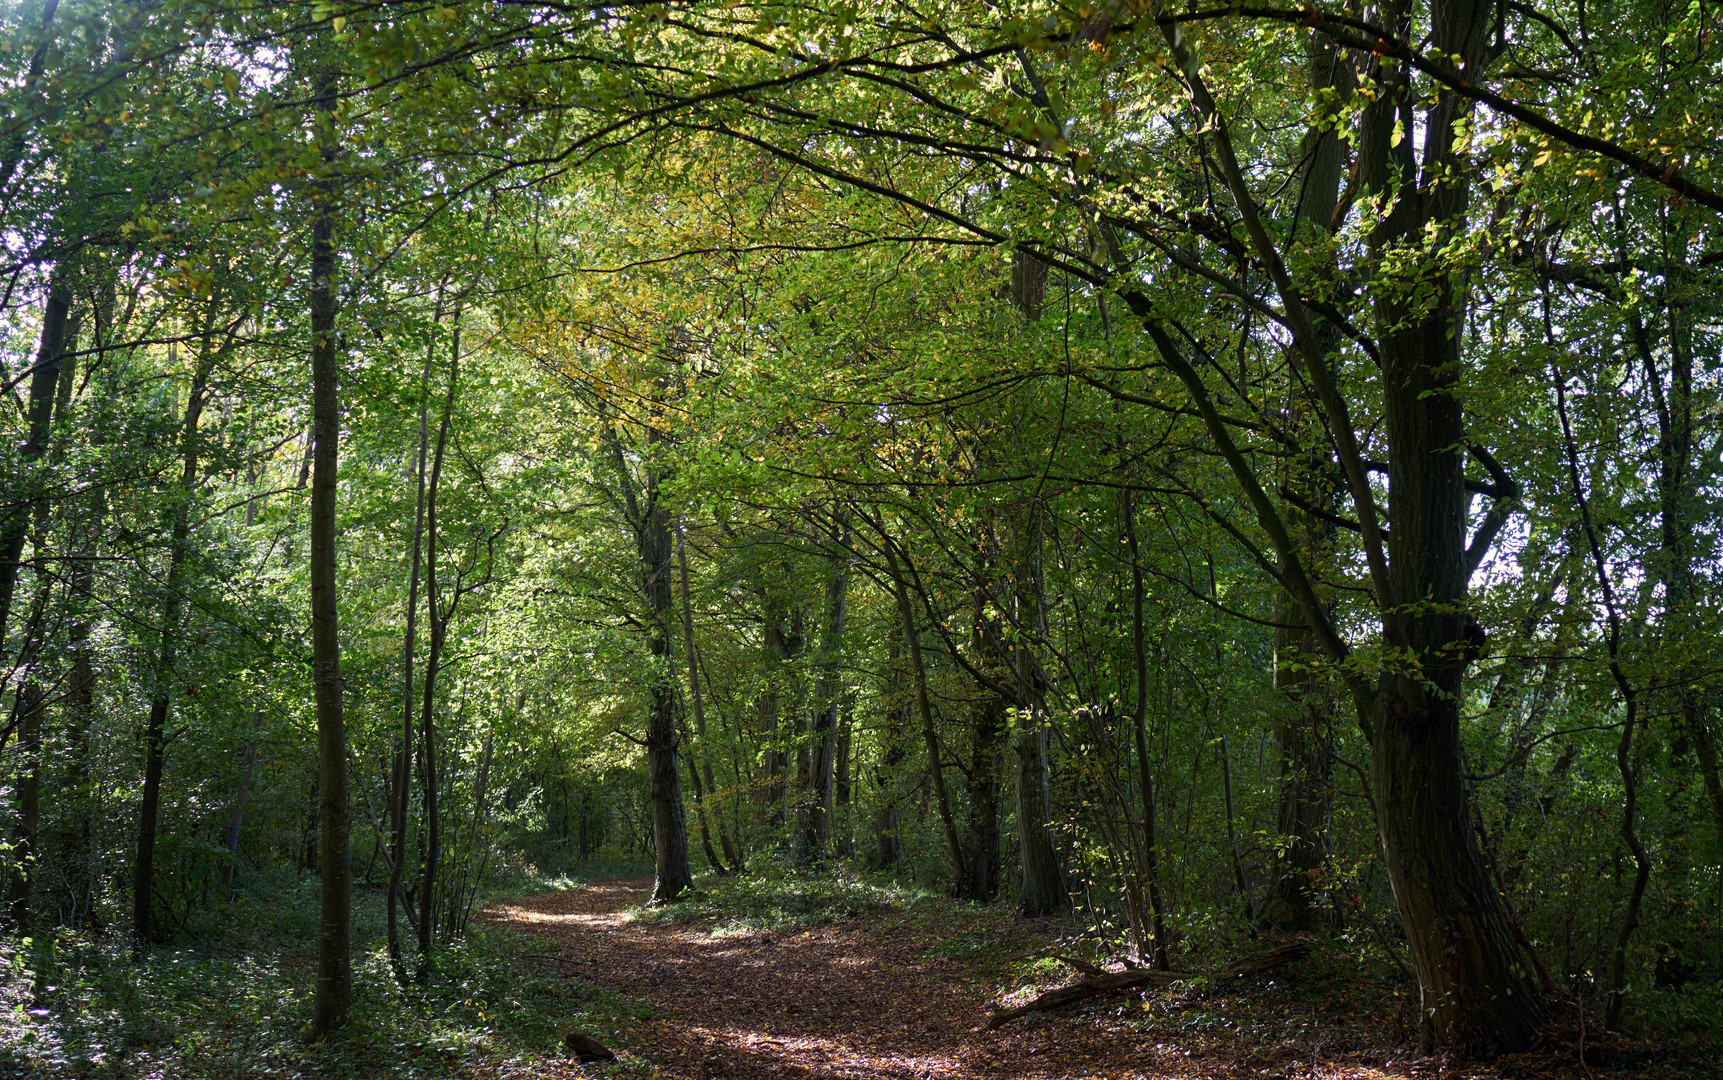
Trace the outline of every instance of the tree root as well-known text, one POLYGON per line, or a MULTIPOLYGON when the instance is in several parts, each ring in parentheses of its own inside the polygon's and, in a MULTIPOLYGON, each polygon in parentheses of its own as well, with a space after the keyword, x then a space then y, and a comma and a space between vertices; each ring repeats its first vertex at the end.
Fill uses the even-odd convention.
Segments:
POLYGON ((1081 981, 1043 993, 1024 1005, 993 1011, 984 1026, 991 1031, 1010 1021, 1032 1013, 1044 1012, 1116 991, 1151 986, 1162 986, 1203 977, 1217 984, 1260 973, 1300 958, 1311 950, 1308 943, 1294 943, 1254 956, 1245 958, 1214 972, 1173 972, 1139 968, 1118 972, 1100 972, 1091 965, 1073 963, 1068 958, 1056 957, 1089 974, 1081 981))

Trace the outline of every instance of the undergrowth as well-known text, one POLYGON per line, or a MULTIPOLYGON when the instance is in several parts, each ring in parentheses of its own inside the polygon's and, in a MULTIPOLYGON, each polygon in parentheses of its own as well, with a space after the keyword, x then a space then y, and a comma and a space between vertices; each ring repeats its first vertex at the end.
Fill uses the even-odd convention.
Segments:
MULTIPOLYGON (((577 1030, 620 1050, 627 1050, 648 1010, 594 985, 524 964, 512 933, 475 924, 464 939, 439 946, 430 983, 403 988, 395 979, 384 951, 381 896, 355 893, 353 1011, 349 1025, 328 1039, 309 1037, 317 918, 315 881, 279 879, 259 884, 224 909, 220 918, 173 947, 156 947, 135 958, 120 933, 100 936, 61 931, 0 945, 0 1076, 65 1080, 148 1076, 165 1078, 364 1077, 427 1078, 516 1075, 548 1057, 564 1057, 563 1036, 577 1030)), ((604 1071, 615 1077, 645 1076, 650 1064, 628 1054, 604 1071)))

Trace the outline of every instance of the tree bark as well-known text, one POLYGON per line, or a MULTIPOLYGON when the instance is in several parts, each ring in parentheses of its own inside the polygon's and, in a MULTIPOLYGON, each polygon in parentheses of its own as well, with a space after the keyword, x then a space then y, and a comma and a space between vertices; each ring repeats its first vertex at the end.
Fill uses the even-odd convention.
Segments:
POLYGON ((459 590, 446 607, 440 605, 440 582, 438 568, 440 537, 438 518, 440 480, 458 387, 460 352, 459 312, 457 308, 452 338, 449 383, 438 431, 426 497, 426 596, 431 632, 420 709, 419 753, 422 771, 423 842, 425 853, 418 908, 418 982, 427 984, 431 976, 436 903, 436 887, 442 852, 442 831, 435 716, 437 678, 440 673, 447 631, 460 599, 459 590))
POLYGON ((1144 620, 1145 589, 1137 535, 1134 504, 1129 488, 1120 492, 1120 508, 1132 578, 1133 640, 1136 674, 1136 698, 1132 715, 1133 732, 1139 774, 1144 884, 1152 915, 1151 961, 1158 971, 1169 967, 1168 940, 1165 926, 1156 837, 1156 813, 1152 769, 1147 746, 1146 721, 1148 694, 1148 670, 1144 620))
POLYGON ((1048 834, 1049 811, 1044 796, 1044 731, 1036 716, 1015 732, 1013 743, 1016 754, 1016 811, 1022 848, 1021 911, 1027 917, 1041 917, 1063 910, 1068 900, 1058 859, 1048 834))
MULTIPOLYGON (((826 616, 814 689, 814 717, 807 784, 808 789, 799 841, 799 858, 804 864, 819 861, 828 854, 834 795, 836 739, 839 713, 842 707, 841 652, 847 614, 848 565, 838 564, 829 569, 825 586, 826 616)), ((840 548, 846 544, 845 530, 840 524, 837 542, 840 548)))
MULTIPOLYGON (((420 383, 419 438, 415 472, 416 494, 412 530, 408 601, 404 615, 402 724, 393 762, 390 805, 391 831, 390 875, 386 900, 387 950, 398 980, 405 980, 406 975, 398 921, 407 849, 411 763, 414 756, 413 735, 417 698, 414 674, 419 591, 424 526, 429 439, 428 416, 431 375, 436 352, 435 337, 428 345, 420 383)), ((440 323, 442 311, 440 293, 432 324, 440 323)))
MULTIPOLYGON (((688 671, 691 707, 694 716, 697 742, 690 756, 691 770, 697 757, 704 774, 704 793, 700 783, 695 783, 697 798, 716 791, 711 755, 706 745, 707 730, 695 635, 685 538, 679 526, 676 531, 676 552, 683 596, 682 611, 686 664, 688 671)), ((720 862, 709 851, 709 860, 722 874, 725 861, 739 874, 744 869, 737 844, 733 844, 721 807, 714 802, 710 808, 718 830, 724 861, 720 862)), ((705 805, 702 798, 702 840, 709 848, 704 815, 705 805)))
POLYGON ((155 848, 157 836, 161 783, 165 763, 166 727, 172 706, 172 690, 178 654, 186 559, 190 548, 190 508, 198 483, 199 448, 198 428, 215 355, 212 341, 214 305, 212 298, 181 427, 182 468, 178 484, 173 489, 172 523, 157 657, 153 673, 152 699, 145 735, 145 773, 139 813, 133 887, 133 941, 139 950, 151 943, 155 848))
POLYGON ((19 936, 27 934, 30 928, 30 906, 38 852, 42 734, 42 714, 44 710, 44 693, 39 680, 32 671, 27 675, 20 689, 16 706, 20 713, 20 737, 21 773, 16 781, 18 805, 11 859, 15 867, 9 898, 7 922, 12 933, 19 936))
MULTIPOLYGON (((231 902, 233 895, 235 874, 239 859, 239 845, 256 757, 256 742, 254 733, 245 743, 241 752, 240 770, 234 802, 231 807, 224 842, 228 855, 221 872, 223 900, 231 902)), ((261 725, 263 715, 262 710, 254 710, 252 720, 253 734, 261 725)))
MULTIPOLYGON (((318 179, 312 193, 310 297, 313 434, 309 567, 315 703, 317 720, 320 910, 313 1018, 313 1033, 324 1037, 346 1023, 351 1009, 351 872, 348 853, 348 811, 345 732, 338 624, 336 569, 338 439, 340 431, 339 364, 335 326, 336 313, 333 178, 318 179)), ((334 148, 333 118, 336 102, 334 78, 326 76, 316 90, 315 105, 325 168, 333 167, 334 148)))
MULTIPOLYGON (((679 731, 674 683, 670 665, 669 621, 673 616, 672 564, 674 558, 669 509, 661 504, 661 465, 654 460, 648 462, 648 480, 637 524, 643 571, 642 585, 649 613, 649 650, 655 662, 655 673, 649 696, 647 747, 655 857, 655 879, 651 903, 671 903, 692 885, 678 763, 679 731)), ((649 440, 655 453, 663 439, 655 429, 649 429, 649 440)))
POLYGON ((11 479, 7 502, 11 506, 0 525, 0 641, 4 641, 14 600, 23 550, 38 492, 37 464, 46 451, 50 440, 52 413, 60 370, 66 348, 71 293, 58 270, 50 279, 35 365, 31 375, 27 412, 28 434, 18 453, 17 471, 11 479))
POLYGON ((881 531, 881 549, 886 558, 910 658, 923 741, 928 757, 928 775, 935 796, 937 809, 945 832, 952 868, 955 892, 968 879, 965 850, 957 832, 944 779, 942 751, 932 713, 918 631, 907 587, 890 539, 881 531))

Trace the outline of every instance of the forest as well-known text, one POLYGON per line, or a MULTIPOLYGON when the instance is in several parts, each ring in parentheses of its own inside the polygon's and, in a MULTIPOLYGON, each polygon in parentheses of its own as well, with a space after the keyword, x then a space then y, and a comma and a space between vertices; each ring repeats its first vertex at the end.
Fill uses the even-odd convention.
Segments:
POLYGON ((378 1076, 1711 1076, 1723 1049, 1723 9, 1704 0, 942 0, 10 0, 0 24, 0 1073, 27 1077, 378 1076))

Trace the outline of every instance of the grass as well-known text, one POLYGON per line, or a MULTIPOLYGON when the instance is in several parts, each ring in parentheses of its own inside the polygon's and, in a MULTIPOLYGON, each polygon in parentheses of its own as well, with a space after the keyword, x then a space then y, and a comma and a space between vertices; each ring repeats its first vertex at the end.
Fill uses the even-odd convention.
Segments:
POLYGON ((808 871, 773 866, 739 875, 700 878, 696 887, 672 904, 638 909, 629 917, 645 923, 709 922, 713 936, 797 931, 843 918, 893 916, 897 918, 949 917, 949 907, 938 903, 935 894, 903 886, 886 878, 857 873, 837 863, 808 871))
MULTIPOLYGON (((122 940, 61 932, 0 946, 0 1075, 35 1078, 127 1078, 402 1077, 506 1076, 563 1054, 562 1038, 577 1030, 625 1052, 650 1009, 593 985, 519 962, 512 933, 475 925, 465 938, 439 949, 430 984, 403 988, 394 978, 384 951, 380 897, 355 894, 353 1008, 350 1024, 329 1039, 313 1040, 309 1034, 317 918, 315 881, 284 878, 266 882, 239 898, 185 944, 133 957, 122 940)), ((603 1075, 628 1078, 650 1075, 651 1063, 627 1053, 603 1075)))

